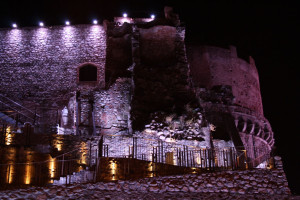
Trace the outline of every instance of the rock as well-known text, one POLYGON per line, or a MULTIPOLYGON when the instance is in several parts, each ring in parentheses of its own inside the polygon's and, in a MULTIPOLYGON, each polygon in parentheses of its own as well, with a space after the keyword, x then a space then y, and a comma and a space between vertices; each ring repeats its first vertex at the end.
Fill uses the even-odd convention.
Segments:
POLYGON ((56 196, 67 196, 67 193, 64 191, 58 191, 56 194, 56 196))
POLYGON ((157 186, 150 186, 149 189, 150 192, 158 192, 159 191, 159 187, 157 186))
POLYGON ((233 187, 233 183, 231 182, 227 182, 229 183, 225 183, 224 185, 229 188, 232 188, 233 187))
POLYGON ((164 141, 165 140, 165 136, 160 136, 159 139, 164 141))
POLYGON ((173 192, 174 190, 174 188, 172 187, 167 187, 166 190, 170 192, 173 192))
POLYGON ((232 188, 228 191, 231 193, 236 193, 237 191, 237 189, 236 188, 232 188))
POLYGON ((195 192, 195 188, 191 186, 188 188, 190 192, 195 192))
POLYGON ((221 189, 221 192, 225 192, 225 193, 229 192, 229 190, 225 188, 221 189))
POLYGON ((39 194, 38 196, 37 194, 36 200, 46 200, 47 199, 47 195, 45 194, 39 194))
POLYGON ((267 187, 269 185, 265 183, 262 184, 263 187, 267 187))
POLYGON ((57 191, 57 190, 53 188, 52 190, 51 188, 48 192, 48 194, 53 195, 55 195, 57 191))
POLYGON ((210 188, 207 190, 211 193, 214 193, 215 191, 215 189, 214 188, 210 188))
POLYGON ((164 133, 160 131, 160 132, 157 133, 158 136, 160 136, 164 134, 164 133))
POLYGON ((140 191, 145 192, 148 190, 145 186, 143 186, 139 188, 140 191))
POLYGON ((223 183, 219 181, 218 180, 217 185, 218 187, 222 187, 223 185, 223 183))
POLYGON ((181 191, 186 192, 190 191, 189 190, 189 188, 185 186, 181 189, 181 191))
POLYGON ((245 190, 243 189, 239 189, 238 192, 240 194, 245 194, 245 190))
POLYGON ((258 188, 258 192, 261 193, 267 193, 267 189, 263 188, 258 188))

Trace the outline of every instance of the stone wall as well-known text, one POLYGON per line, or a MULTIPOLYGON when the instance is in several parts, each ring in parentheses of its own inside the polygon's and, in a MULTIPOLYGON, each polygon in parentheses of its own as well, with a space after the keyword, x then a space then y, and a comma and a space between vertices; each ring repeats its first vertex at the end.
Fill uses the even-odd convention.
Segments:
POLYGON ((195 174, 180 175, 140 179, 135 181, 126 181, 100 182, 93 184, 76 184, 67 186, 37 187, 25 189, 13 190, 7 190, 0 193, 1 199, 16 199, 20 198, 37 199, 53 199, 57 198, 72 199, 93 199, 104 198, 103 194, 109 195, 104 199, 129 198, 139 198, 156 199, 165 196, 174 199, 190 198, 195 199, 257 199, 293 199, 290 195, 290 191, 287 184, 286 178, 282 169, 264 170, 255 169, 257 170, 239 171, 230 171, 195 174))
POLYGON ((131 77, 131 72, 127 70, 132 64, 132 48, 131 39, 132 29, 131 24, 125 23, 121 26, 117 26, 115 23, 106 21, 104 23, 107 30, 107 53, 105 70, 106 86, 108 87, 113 84, 118 77, 131 77))
POLYGON ((133 39, 134 49, 133 60, 135 65, 133 71, 134 89, 131 114, 133 122, 133 129, 141 130, 145 125, 151 121, 150 114, 160 110, 170 114, 174 112, 177 113, 183 112, 185 105, 193 100, 194 96, 189 86, 189 69, 186 57, 184 40, 185 34, 185 29, 182 27, 177 27, 166 25, 159 25, 152 27, 144 28, 134 27, 133 39))
MULTIPOLYGON (((95 90, 97 91, 90 90, 82 91, 80 95, 78 104, 80 112, 79 113, 79 129, 80 127, 79 135, 92 135, 89 129, 93 128, 92 120, 91 105, 90 100, 93 99, 95 126, 97 135, 102 134, 108 135, 117 134, 127 134, 131 126, 130 121, 130 113, 131 91, 131 79, 127 78, 119 78, 106 90, 95 90)), ((76 104, 75 95, 69 101, 68 105, 69 115, 69 121, 68 126, 64 127, 72 128, 76 126, 76 120, 74 121, 76 117, 76 104)))
POLYGON ((259 76, 254 61, 250 56, 249 63, 237 57, 237 53, 235 47, 231 46, 230 49, 224 49, 216 47, 204 46, 189 46, 188 51, 188 56, 193 80, 196 86, 211 88, 218 85, 228 85, 232 87, 232 91, 235 98, 235 104, 249 109, 255 113, 256 115, 263 116, 263 110, 260 91, 259 76))
POLYGON ((290 193, 285 176, 282 170, 251 170, 247 171, 230 171, 222 172, 204 173, 200 175, 183 175, 160 177, 142 179, 137 181, 120 181, 98 185, 99 187, 105 190, 109 190, 113 188, 119 188, 124 191, 159 192, 157 193, 179 191, 186 192, 205 192, 218 193, 222 192, 227 193, 251 194, 255 193, 276 194, 290 194, 290 193), (264 178, 268 176, 268 179, 264 178))
POLYGON ((37 28, 5 29, 0 29, 0 67, 1 71, 0 78, 0 92, 14 99, 22 100, 27 99, 35 100, 37 99, 58 101, 58 98, 68 99, 70 96, 70 91, 75 90, 77 86, 77 67, 85 63, 91 63, 99 67, 99 72, 98 77, 99 83, 99 87, 104 87, 104 70, 106 54, 106 35, 102 26, 98 25, 75 25, 73 26, 58 26, 37 28))

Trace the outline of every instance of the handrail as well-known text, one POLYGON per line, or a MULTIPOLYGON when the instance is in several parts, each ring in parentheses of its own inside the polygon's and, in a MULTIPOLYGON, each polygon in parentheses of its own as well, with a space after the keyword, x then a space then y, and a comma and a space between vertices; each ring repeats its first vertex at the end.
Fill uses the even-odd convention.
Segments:
POLYGON ((5 96, 1 94, 0 95, 0 96, 13 103, 16 105, 17 105, 26 110, 39 117, 41 117, 39 115, 27 108, 16 102, 5 96))
POLYGON ((20 114, 26 117, 27 118, 32 119, 30 120, 34 120, 34 119, 30 117, 15 109, 9 105, 0 100, 0 104, 1 103, 15 111, 20 114))
MULTIPOLYGON (((0 162, 0 166, 10 165, 25 164, 40 164, 49 162, 53 162, 52 161, 48 159, 49 160, 34 162, 18 163, 11 163, 1 164, 0 162)), ((52 158, 53 159, 55 159, 65 155, 73 152, 77 150, 79 150, 82 148, 77 148, 79 149, 75 149, 71 151, 67 152, 52 158)), ((63 161, 77 160, 79 159, 67 159, 69 160, 65 160, 63 161)), ((60 161, 59 159, 58 161, 60 161)))
POLYGON ((250 161, 250 164, 253 165, 253 168, 256 164, 257 165, 263 162, 264 161, 265 161, 271 156, 267 153, 264 154, 250 161))

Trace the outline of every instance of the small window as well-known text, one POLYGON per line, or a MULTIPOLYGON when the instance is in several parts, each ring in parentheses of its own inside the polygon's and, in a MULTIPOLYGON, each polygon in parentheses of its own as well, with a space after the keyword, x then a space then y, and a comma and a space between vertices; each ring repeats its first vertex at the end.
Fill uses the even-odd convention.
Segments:
POLYGON ((84 81, 91 82, 96 82, 97 80, 97 67, 89 64, 84 66, 79 69, 79 81, 86 82, 84 81))

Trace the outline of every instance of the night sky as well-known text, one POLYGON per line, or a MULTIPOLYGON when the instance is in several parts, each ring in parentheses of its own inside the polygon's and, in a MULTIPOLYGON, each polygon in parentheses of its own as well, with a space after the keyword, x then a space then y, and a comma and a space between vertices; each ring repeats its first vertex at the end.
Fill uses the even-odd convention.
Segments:
POLYGON ((186 26, 186 42, 224 47, 231 45, 236 45, 239 57, 247 59, 250 54, 255 60, 259 73, 265 117, 270 121, 275 135, 276 154, 282 156, 288 180, 293 193, 300 194, 300 164, 300 148, 300 133, 298 128, 300 96, 299 91, 299 65, 296 60, 299 56, 298 40, 299 34, 299 7, 294 3, 283 1, 279 2, 273 1, 269 3, 250 1, 171 1, 151 1, 139 0, 133 1, 119 0, 99 1, 85 0, 64 0, 32 1, 2 0, 0 4, 0 28, 10 28, 13 22, 17 23, 19 27, 36 26, 41 19, 46 25, 62 25, 67 18, 73 24, 89 24, 93 18, 97 18, 100 22, 104 19, 112 20, 114 16, 119 16, 126 11, 130 17, 149 17, 152 12, 157 16, 163 16, 163 9, 165 5, 173 6, 186 26), (198 2, 198 6, 190 2, 198 2))

